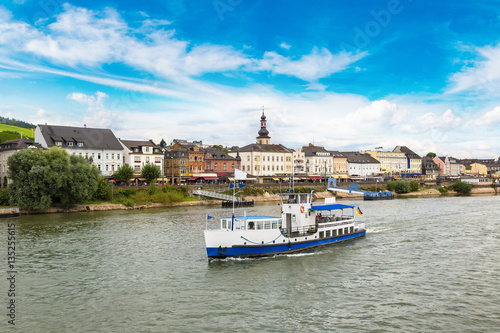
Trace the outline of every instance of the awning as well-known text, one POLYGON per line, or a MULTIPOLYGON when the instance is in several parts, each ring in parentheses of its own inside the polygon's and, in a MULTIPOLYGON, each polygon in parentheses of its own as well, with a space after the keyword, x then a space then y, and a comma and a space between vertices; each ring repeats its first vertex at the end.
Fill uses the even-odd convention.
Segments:
POLYGON ((308 210, 317 211, 334 210, 339 209, 354 208, 354 206, 347 205, 341 204, 331 204, 333 205, 328 205, 310 206, 312 207, 308 210))
POLYGON ((206 176, 202 177, 206 180, 218 180, 218 177, 206 176))
POLYGON ((272 178, 273 180, 277 181, 281 180, 278 178, 272 178))
POLYGON ((192 177, 186 180, 190 181, 192 180, 196 180, 201 177, 192 177))
POLYGON ((310 180, 311 179, 323 179, 323 177, 319 176, 308 176, 310 180))

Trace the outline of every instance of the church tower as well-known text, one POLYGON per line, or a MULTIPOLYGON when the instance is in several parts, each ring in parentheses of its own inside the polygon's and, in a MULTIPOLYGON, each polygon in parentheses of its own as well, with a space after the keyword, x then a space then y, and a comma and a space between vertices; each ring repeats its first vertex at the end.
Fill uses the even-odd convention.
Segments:
POLYGON ((261 127, 258 133, 260 135, 256 138, 257 140, 257 144, 270 144, 270 139, 269 132, 266 127, 266 117, 264 114, 264 109, 263 107, 263 112, 261 118, 261 127))

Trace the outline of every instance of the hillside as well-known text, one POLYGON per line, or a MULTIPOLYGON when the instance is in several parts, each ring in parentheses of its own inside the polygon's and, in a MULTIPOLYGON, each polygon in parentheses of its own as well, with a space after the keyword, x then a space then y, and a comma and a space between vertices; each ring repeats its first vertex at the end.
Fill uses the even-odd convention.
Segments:
POLYGON ((34 140, 34 132, 30 129, 11 125, 1 124, 0 122, 0 141, 3 142, 7 140, 15 139, 21 137, 21 132, 23 137, 28 137, 32 140, 34 140))

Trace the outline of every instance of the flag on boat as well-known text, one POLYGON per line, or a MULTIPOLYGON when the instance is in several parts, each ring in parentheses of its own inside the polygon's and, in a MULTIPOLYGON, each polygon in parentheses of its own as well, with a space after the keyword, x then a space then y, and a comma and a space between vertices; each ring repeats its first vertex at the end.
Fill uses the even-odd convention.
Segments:
POLYGON ((245 184, 239 183, 238 185, 240 190, 242 188, 246 185, 245 184))
POLYGON ((214 218, 212 217, 214 216, 207 215, 207 220, 210 219, 214 218))
POLYGON ((230 183, 229 188, 230 189, 234 188, 235 187, 233 183, 230 183))
POLYGON ((360 211, 359 207, 357 207, 356 214, 360 216, 361 218, 363 215, 363 214, 361 210, 360 211))
POLYGON ((234 228, 234 219, 235 217, 233 212, 232 216, 231 229, 232 232, 234 228))
POLYGON ((246 180, 247 178, 247 173, 238 169, 235 169, 234 176, 235 180, 246 180))

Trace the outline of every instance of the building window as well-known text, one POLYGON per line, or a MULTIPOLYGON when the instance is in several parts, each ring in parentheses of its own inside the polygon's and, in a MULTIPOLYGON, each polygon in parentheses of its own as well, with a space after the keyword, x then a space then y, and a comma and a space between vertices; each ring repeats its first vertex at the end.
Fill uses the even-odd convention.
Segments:
POLYGON ((98 153, 98 155, 97 159, 100 160, 101 158, 101 153, 98 153))
POLYGON ((96 158, 95 157, 95 153, 92 153, 92 159, 96 158))
POLYGON ((106 153, 106 159, 109 159, 109 155, 110 154, 106 153))
MULTIPOLYGON (((235 166, 233 162, 232 164, 232 168, 233 172, 235 170, 235 166)), ((250 171, 250 170, 249 169, 249 171, 250 171)))
POLYGON ((211 166, 211 164, 209 163, 207 163, 207 169, 210 170, 211 166))
POLYGON ((83 147, 83 143, 82 142, 78 142, 77 145, 79 147, 83 147))
POLYGON ((58 141, 56 143, 57 146, 62 146, 62 142, 58 141))
POLYGON ((107 164, 105 170, 108 171, 108 166, 107 164))
POLYGON ((218 164, 216 163, 214 163, 214 170, 218 170, 218 164))
POLYGON ((150 158, 148 157, 146 157, 146 163, 149 163, 150 162, 150 158))
POLYGON ((100 172, 101 170, 101 165, 99 163, 97 166, 99 170, 100 172))
POLYGON ((111 154, 111 159, 114 159, 114 153, 111 154))
POLYGON ((141 163, 141 157, 139 156, 135 156, 134 158, 134 162, 137 163, 141 163))
POLYGON ((68 142, 67 145, 69 146, 73 146, 73 142, 68 142))
POLYGON ((140 173, 140 166, 134 166, 134 172, 136 173, 140 173))
POLYGON ((114 163, 111 167, 111 170, 114 171, 115 170, 115 166, 114 163))
POLYGON ((147 152, 149 152, 149 147, 146 147, 145 150, 147 152))
POLYGON ((226 171, 226 163, 223 163, 223 170, 226 171))
POLYGON ((117 154, 117 158, 119 161, 120 158, 120 154, 117 154))

